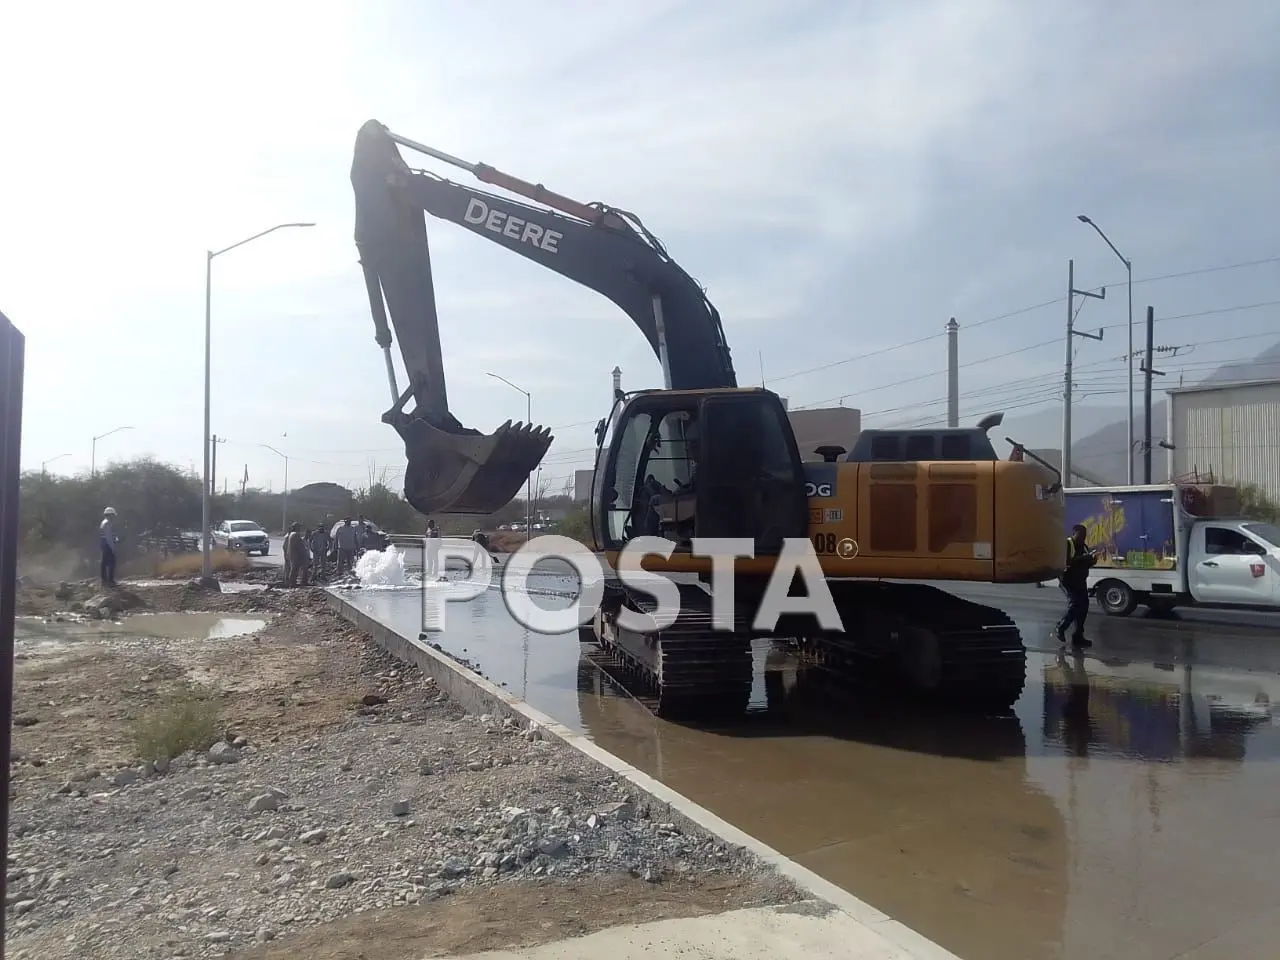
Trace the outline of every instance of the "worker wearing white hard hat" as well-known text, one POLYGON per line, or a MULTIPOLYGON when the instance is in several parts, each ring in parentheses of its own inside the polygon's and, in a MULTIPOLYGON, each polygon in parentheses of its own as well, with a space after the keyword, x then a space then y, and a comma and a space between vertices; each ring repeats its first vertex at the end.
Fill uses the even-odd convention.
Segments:
POLYGON ((103 585, 109 587, 116 586, 115 577, 116 557, 119 540, 115 530, 112 518, 118 514, 114 507, 107 506, 103 512, 103 518, 100 524, 100 545, 101 553, 100 574, 103 585))

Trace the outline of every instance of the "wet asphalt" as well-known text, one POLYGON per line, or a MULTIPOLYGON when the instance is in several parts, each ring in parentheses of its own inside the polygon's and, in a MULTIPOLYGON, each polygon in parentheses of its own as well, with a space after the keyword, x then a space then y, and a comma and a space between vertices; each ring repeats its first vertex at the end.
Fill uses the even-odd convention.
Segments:
MULTIPOLYGON (((1080 657, 1061 650, 1050 634, 1063 602, 1054 588, 952 585, 958 594, 1003 608, 1015 619, 1031 651, 1024 693, 1009 717, 974 717, 927 708, 890 690, 841 688, 766 641, 757 645, 753 712, 740 722, 709 728, 658 721, 584 659, 575 633, 551 636, 530 632, 511 617, 498 590, 449 607, 445 633, 428 637, 522 698, 642 770, 962 957, 978 960, 1258 958, 1280 954, 1280 617, 1192 610, 1170 618, 1091 616, 1087 631, 1096 645, 1080 657)), ((349 601, 403 634, 416 637, 421 625, 421 587, 340 590, 349 601)), ((572 594, 574 578, 553 571, 531 579, 536 592, 572 594)), ((538 604, 563 607, 568 599, 540 595, 538 604)))

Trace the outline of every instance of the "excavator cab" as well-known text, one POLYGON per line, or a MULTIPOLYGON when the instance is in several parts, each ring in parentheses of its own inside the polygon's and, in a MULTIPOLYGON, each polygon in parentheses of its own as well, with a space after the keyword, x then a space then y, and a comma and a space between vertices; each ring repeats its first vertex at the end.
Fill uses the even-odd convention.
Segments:
POLYGON ((787 538, 807 536, 808 515, 802 461, 781 400, 770 391, 729 389, 705 391, 645 391, 625 397, 599 438, 593 494, 593 523, 597 546, 612 553, 639 535, 671 539, 677 552, 691 552, 693 538, 746 538, 754 541, 756 555, 777 555, 787 538))

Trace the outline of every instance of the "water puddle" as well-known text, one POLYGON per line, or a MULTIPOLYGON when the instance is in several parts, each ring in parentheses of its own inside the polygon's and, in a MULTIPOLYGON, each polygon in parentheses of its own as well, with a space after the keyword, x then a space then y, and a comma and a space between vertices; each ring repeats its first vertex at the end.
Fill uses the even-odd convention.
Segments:
POLYGON ((86 642, 147 639, 208 640, 229 639, 255 633, 265 627, 267 620, 259 618, 232 617, 210 613, 157 613, 132 615, 119 622, 88 620, 49 621, 39 618, 20 618, 15 621, 15 641, 25 645, 34 645, 37 649, 86 642))
POLYGON ((259 583, 232 581, 221 581, 219 590, 223 593, 238 593, 261 592, 266 590, 267 584, 259 583))
MULTIPOLYGON (((1124 944, 1134 958, 1165 960, 1208 942, 1243 934, 1236 956, 1273 956, 1280 923, 1272 878, 1280 785, 1280 648, 1266 631, 1221 624, 1120 622, 1098 617, 1093 651, 1080 658, 1035 649, 1061 611, 1033 596, 1006 606, 1031 644, 1024 694, 1008 716, 978 717, 931 709, 872 684, 838 683, 767 641, 756 644, 755 710, 744 722, 705 728, 658 721, 586 661, 575 633, 553 636, 532 632, 515 620, 498 589, 448 606, 446 625, 422 638, 474 663, 493 681, 630 763, 960 955, 996 960, 1097 960, 1124 944), (1241 917, 1265 918, 1246 930, 1232 932, 1241 917)), ((423 629, 422 599, 412 592, 348 594, 350 601, 410 638, 423 629)), ((551 585, 574 580, 569 570, 541 573, 541 564, 528 583, 551 585)))

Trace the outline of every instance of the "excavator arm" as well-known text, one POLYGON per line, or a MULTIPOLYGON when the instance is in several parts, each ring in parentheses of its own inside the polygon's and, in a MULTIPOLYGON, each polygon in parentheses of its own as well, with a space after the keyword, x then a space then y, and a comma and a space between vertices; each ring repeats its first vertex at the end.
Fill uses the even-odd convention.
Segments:
POLYGON ((393 404, 382 419, 396 428, 407 446, 406 499, 422 513, 490 513, 509 501, 545 454, 553 438, 545 428, 507 422, 490 436, 462 425, 448 408, 425 213, 458 225, 600 293, 622 309, 641 330, 660 361, 668 389, 700 389, 737 386, 718 313, 697 284, 633 215, 597 204, 583 204, 483 165, 469 163, 397 135, 371 120, 357 134, 351 178, 356 200, 356 239, 379 346, 383 348, 393 404), (521 195, 543 206, 522 203, 409 168, 397 147, 405 146, 471 172, 479 180, 521 195), (390 351, 393 327, 409 381, 403 393, 397 386, 390 351), (413 411, 403 408, 413 398, 413 411))

